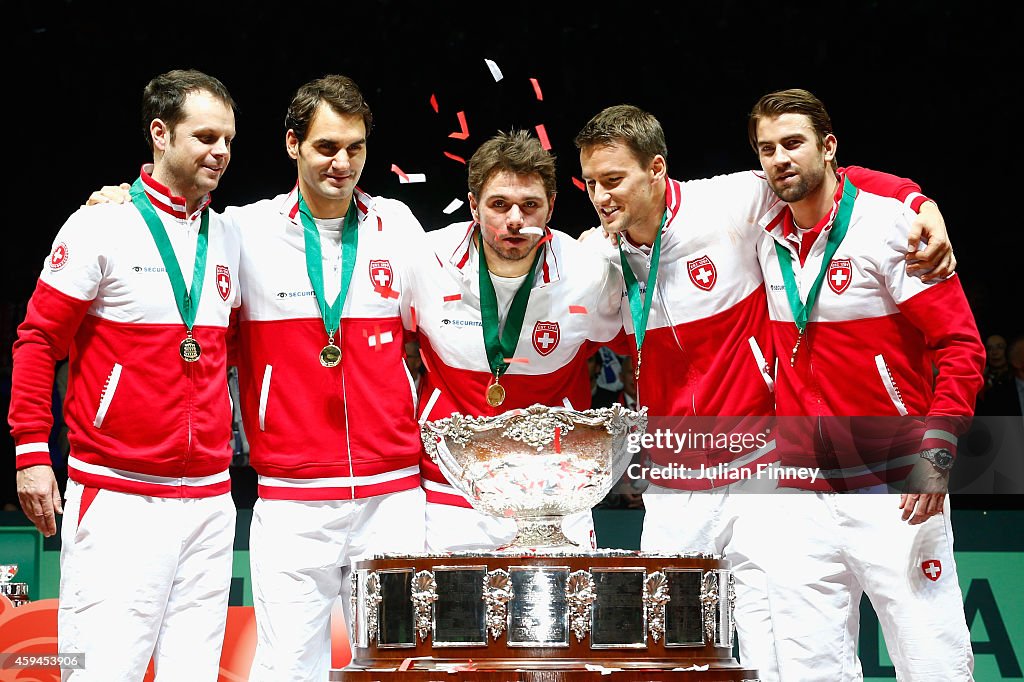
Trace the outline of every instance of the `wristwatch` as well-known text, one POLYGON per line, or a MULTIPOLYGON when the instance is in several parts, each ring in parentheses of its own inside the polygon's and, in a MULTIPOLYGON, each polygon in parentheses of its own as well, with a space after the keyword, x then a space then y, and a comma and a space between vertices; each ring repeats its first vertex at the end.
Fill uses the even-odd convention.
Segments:
POLYGON ((920 457, 929 461, 937 468, 944 471, 950 470, 954 461, 954 457, 949 449, 943 448, 930 448, 919 453, 920 457))

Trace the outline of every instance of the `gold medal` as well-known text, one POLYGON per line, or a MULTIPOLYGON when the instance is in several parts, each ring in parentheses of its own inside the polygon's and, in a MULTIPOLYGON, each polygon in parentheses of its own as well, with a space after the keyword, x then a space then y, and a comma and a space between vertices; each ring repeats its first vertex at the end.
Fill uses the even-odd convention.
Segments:
POLYGON ((498 407, 505 401, 506 393, 504 387, 497 383, 497 378, 495 378, 495 382, 489 386, 486 391, 486 400, 489 405, 493 407, 498 407))
POLYGON ((319 358, 321 365, 328 368, 337 366, 340 362, 342 353, 340 348, 333 343, 333 339, 320 351, 319 358))
POLYGON ((201 348, 197 341, 190 334, 180 342, 179 349, 179 353, 183 360, 187 362, 197 362, 201 354, 201 348))

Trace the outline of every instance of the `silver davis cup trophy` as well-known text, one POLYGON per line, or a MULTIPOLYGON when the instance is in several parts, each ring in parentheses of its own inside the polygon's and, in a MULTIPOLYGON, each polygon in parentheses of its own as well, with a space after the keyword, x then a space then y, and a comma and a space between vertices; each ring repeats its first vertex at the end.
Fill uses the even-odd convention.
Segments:
POLYGON ((517 525, 516 537, 503 550, 575 546, 561 531, 564 516, 589 510, 603 499, 623 474, 631 459, 627 446, 627 435, 645 432, 647 421, 646 406, 638 412, 616 405, 584 411, 536 405, 490 417, 470 417, 459 414, 421 425, 421 435, 426 451, 452 485, 466 497, 474 508, 497 517, 514 519, 517 525))
POLYGON ((0 565, 0 594, 8 598, 15 607, 29 603, 28 592, 28 584, 11 582, 18 571, 18 566, 13 564, 0 565))
POLYGON ((442 672, 457 672, 459 679, 535 680, 534 671, 553 680, 597 679, 595 670, 625 672, 611 676, 612 681, 656 680, 755 681, 757 672, 743 668, 732 658, 735 630, 735 579, 724 557, 694 552, 671 554, 577 547, 562 533, 562 520, 570 514, 588 511, 603 499, 624 474, 632 458, 628 437, 645 432, 648 421, 646 408, 636 411, 617 405, 584 411, 536 405, 490 417, 453 416, 420 425, 425 449, 451 483, 478 511, 516 521, 517 534, 507 546, 488 552, 385 554, 355 561, 351 576, 352 664, 331 674, 332 681, 433 680, 442 672))

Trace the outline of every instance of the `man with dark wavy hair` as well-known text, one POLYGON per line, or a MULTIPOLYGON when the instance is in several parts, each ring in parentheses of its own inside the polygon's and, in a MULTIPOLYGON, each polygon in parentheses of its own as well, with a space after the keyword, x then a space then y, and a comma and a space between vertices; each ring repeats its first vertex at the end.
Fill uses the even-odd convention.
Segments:
POLYGON ((774 537, 769 588, 781 676, 808 682, 858 679, 856 611, 864 593, 871 599, 899 680, 972 680, 973 657, 954 557, 947 488, 959 436, 968 426, 983 379, 984 349, 958 275, 924 281, 906 275, 907 242, 914 216, 901 202, 866 191, 856 177, 836 170, 837 140, 824 104, 807 90, 791 89, 766 94, 753 107, 749 120, 750 141, 772 190, 782 201, 761 218, 758 252, 768 290, 772 343, 779 359, 776 377, 777 449, 782 468, 815 467, 822 473, 817 482, 789 478, 782 484, 803 494, 777 495, 763 511, 786 529, 774 537))

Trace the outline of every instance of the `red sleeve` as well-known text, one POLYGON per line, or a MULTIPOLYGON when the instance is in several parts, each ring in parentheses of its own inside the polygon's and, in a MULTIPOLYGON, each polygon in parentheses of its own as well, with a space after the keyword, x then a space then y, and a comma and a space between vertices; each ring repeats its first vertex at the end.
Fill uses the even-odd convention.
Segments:
POLYGON ((18 469, 43 464, 50 464, 48 441, 53 422, 51 409, 55 364, 67 356, 71 341, 92 301, 77 299, 67 295, 40 280, 29 302, 25 319, 19 327, 17 337, 13 347, 13 367, 9 422, 16 446, 16 465, 18 469))
POLYGON ((923 195, 920 186, 912 180, 894 175, 857 166, 850 166, 839 169, 839 173, 850 178, 856 187, 865 191, 881 196, 895 198, 907 204, 913 211, 917 212, 921 204, 930 200, 927 196, 923 195))
POLYGON ((968 303, 958 277, 954 275, 947 280, 929 287, 899 305, 900 311, 924 334, 937 371, 932 402, 926 419, 927 429, 921 449, 945 447, 955 453, 956 438, 967 430, 974 412, 976 399, 984 384, 983 370, 985 362, 985 350, 968 303))

